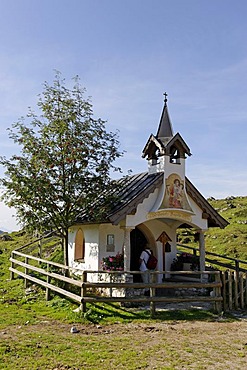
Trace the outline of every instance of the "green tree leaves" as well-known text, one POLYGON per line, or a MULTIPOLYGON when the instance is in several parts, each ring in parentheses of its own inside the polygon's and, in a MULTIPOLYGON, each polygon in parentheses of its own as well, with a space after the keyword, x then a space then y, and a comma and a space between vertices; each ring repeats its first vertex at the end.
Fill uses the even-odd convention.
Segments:
MULTIPOLYGON (((93 108, 89 99, 84 97, 85 89, 81 87, 79 77, 74 78, 74 85, 71 89, 66 86, 64 80, 58 72, 52 85, 45 82, 43 91, 38 100, 39 115, 30 109, 26 117, 22 118, 9 129, 9 137, 20 146, 20 155, 13 155, 9 160, 1 156, 0 163, 6 168, 5 177, 0 180, 5 190, 2 198, 8 206, 15 207, 18 219, 25 227, 42 231, 48 228, 55 229, 64 237, 69 227, 74 221, 78 213, 83 209, 92 212, 92 204, 99 195, 114 185, 110 177, 110 171, 121 171, 120 167, 114 166, 114 161, 123 155, 119 150, 118 133, 107 132, 105 120, 93 118, 93 108)), ((101 217, 104 210, 99 207, 94 206, 94 218, 101 217)))

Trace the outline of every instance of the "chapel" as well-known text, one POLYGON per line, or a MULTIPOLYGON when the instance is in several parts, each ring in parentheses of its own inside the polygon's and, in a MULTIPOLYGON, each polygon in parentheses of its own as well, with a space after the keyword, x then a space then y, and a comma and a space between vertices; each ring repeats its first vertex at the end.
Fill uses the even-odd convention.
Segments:
MULTIPOLYGON (((108 256, 113 256, 123 252, 124 258, 124 270, 129 272, 139 270, 139 257, 147 242, 158 260, 157 270, 169 272, 172 262, 177 254, 177 229, 182 228, 190 228, 198 237, 198 243, 200 254, 200 270, 205 271, 205 241, 204 234, 209 228, 214 227, 224 228, 229 224, 209 203, 186 176, 186 161, 191 155, 190 148, 179 133, 174 133, 168 110, 167 99, 167 94, 165 94, 164 104, 156 135, 151 134, 143 148, 142 156, 147 162, 147 171, 129 176, 128 178, 119 180, 119 200, 113 204, 107 215, 100 222, 90 219, 82 212, 77 218, 69 231, 69 243, 68 248, 69 266, 78 268, 82 270, 102 270, 102 260, 108 256)), ((158 279, 163 279, 161 274, 158 279)))

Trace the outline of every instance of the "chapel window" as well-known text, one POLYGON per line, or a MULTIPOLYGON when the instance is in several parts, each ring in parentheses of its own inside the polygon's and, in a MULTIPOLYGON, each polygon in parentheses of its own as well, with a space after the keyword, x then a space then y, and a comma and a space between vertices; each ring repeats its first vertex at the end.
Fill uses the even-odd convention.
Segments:
POLYGON ((76 234, 75 243, 75 260, 84 260, 85 256, 85 241, 84 234, 82 230, 83 229, 79 229, 76 234))

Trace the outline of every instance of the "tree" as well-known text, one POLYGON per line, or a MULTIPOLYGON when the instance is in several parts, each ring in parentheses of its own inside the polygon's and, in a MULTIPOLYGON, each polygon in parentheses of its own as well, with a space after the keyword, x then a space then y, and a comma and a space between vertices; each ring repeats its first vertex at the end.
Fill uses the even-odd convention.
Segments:
POLYGON ((44 82, 44 89, 38 100, 39 116, 34 113, 31 109, 25 118, 22 118, 9 129, 9 137, 21 147, 19 155, 14 155, 9 159, 0 156, 0 162, 5 168, 5 177, 0 180, 5 190, 2 197, 5 204, 16 209, 17 217, 23 226, 31 230, 44 231, 48 229, 56 230, 65 241, 64 262, 68 264, 67 246, 68 242, 68 229, 74 221, 79 212, 83 210, 89 214, 93 213, 94 219, 101 218, 106 210, 106 204, 110 204, 110 200, 104 202, 104 206, 99 203, 95 203, 95 199, 107 189, 107 194, 114 193, 108 190, 116 185, 110 178, 111 171, 122 171, 119 167, 114 166, 113 162, 124 154, 119 149, 118 133, 106 132, 106 122, 101 119, 94 119, 92 105, 89 99, 84 97, 85 89, 81 87, 78 76, 74 80, 74 86, 70 89, 65 86, 65 82, 60 73, 56 73, 53 85, 44 82))

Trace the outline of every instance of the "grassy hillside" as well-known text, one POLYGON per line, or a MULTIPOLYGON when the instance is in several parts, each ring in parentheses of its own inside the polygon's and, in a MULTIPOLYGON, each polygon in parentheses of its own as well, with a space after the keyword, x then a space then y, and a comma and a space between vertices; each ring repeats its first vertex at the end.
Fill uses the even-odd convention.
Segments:
MULTIPOLYGON (((210 228, 205 234, 205 239, 206 251, 212 252, 247 261, 247 197, 226 197, 228 198, 217 200, 212 198, 208 199, 209 203, 230 223, 225 229, 215 228, 210 228)), ((180 231, 179 241, 180 243, 189 245, 197 248, 199 244, 194 241, 194 232, 189 229, 180 231)))

